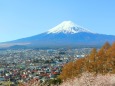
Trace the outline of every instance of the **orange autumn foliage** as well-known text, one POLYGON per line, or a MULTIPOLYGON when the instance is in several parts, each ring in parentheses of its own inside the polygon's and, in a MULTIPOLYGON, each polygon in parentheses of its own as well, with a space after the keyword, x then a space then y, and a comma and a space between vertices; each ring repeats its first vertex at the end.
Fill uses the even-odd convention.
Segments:
POLYGON ((65 80, 76 77, 80 76, 83 72, 88 72, 96 74, 96 75, 99 74, 115 73, 115 41, 111 46, 107 41, 102 47, 101 49, 97 51, 96 49, 92 49, 91 53, 84 58, 81 58, 73 62, 70 62, 66 64, 62 70, 62 72, 59 77, 63 80, 65 80))

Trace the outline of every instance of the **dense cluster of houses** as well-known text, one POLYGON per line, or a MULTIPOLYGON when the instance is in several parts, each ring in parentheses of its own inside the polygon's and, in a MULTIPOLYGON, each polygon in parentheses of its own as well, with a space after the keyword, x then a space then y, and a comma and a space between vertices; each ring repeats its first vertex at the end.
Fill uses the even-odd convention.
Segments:
MULTIPOLYGON (((12 82, 16 84, 19 82, 26 82, 32 79, 34 79, 44 81, 51 79, 55 79, 61 72, 64 64, 69 63, 67 62, 72 61, 79 57, 83 57, 85 53, 84 54, 85 50, 84 52, 82 49, 83 53, 80 52, 80 55, 77 54, 79 53, 78 51, 74 49, 75 50, 65 50, 67 51, 61 50, 51 50, 53 49, 45 50, 32 50, 28 49, 30 50, 8 50, 0 51, 0 81, 8 81, 12 82)), ((90 52, 90 49, 89 50, 90 52)))

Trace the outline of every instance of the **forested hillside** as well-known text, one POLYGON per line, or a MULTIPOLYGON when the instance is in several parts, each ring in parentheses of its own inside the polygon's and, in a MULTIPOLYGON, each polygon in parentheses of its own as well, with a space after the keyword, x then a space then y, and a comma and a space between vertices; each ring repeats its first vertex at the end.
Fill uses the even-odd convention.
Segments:
POLYGON ((81 58, 73 62, 68 62, 70 63, 66 64, 65 65, 60 76, 59 77, 63 80, 71 79, 72 78, 76 77, 80 77, 82 73, 88 72, 89 73, 93 73, 94 75, 101 74, 103 75, 108 74, 114 74, 115 72, 115 41, 111 46, 107 41, 102 47, 100 50, 92 49, 91 53, 84 58, 81 58))

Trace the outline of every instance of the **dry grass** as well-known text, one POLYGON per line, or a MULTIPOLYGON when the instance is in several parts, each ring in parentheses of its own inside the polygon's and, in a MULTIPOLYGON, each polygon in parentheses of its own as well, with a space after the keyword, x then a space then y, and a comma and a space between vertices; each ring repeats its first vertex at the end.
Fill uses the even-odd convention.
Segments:
MULTIPOLYGON (((96 77, 94 74, 88 73, 83 73, 80 78, 68 79, 68 80, 63 82, 60 86, 115 86, 115 74, 108 74, 104 75, 98 74, 96 77)), ((31 82, 26 83, 22 85, 18 85, 21 86, 49 86, 47 85, 43 85, 42 83, 42 85, 38 82, 40 81, 36 81, 32 80, 31 82)), ((57 85, 52 85, 55 86, 59 86, 57 85)))
POLYGON ((61 84, 60 86, 115 86, 115 74, 100 75, 94 76, 94 74, 88 73, 87 73, 83 73, 81 77, 80 78, 76 78, 68 80, 61 84))

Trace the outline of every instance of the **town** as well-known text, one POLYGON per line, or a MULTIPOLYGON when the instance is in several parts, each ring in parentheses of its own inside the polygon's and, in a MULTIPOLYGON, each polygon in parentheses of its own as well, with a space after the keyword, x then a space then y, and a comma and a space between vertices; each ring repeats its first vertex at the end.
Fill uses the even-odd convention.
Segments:
MULTIPOLYGON (((85 55, 89 54, 92 48, 81 48, 79 49, 18 49, 16 50, 12 49, 0 50, 0 82, 1 86, 4 82, 10 82, 11 84, 15 84, 15 86, 20 82, 26 82, 34 78, 35 79, 39 80, 43 82, 50 79, 54 79, 59 76, 62 70, 64 64, 65 64, 71 61, 75 61, 75 60, 85 56, 85 55)), ((4 84, 3 86, 5 86, 4 84)))

